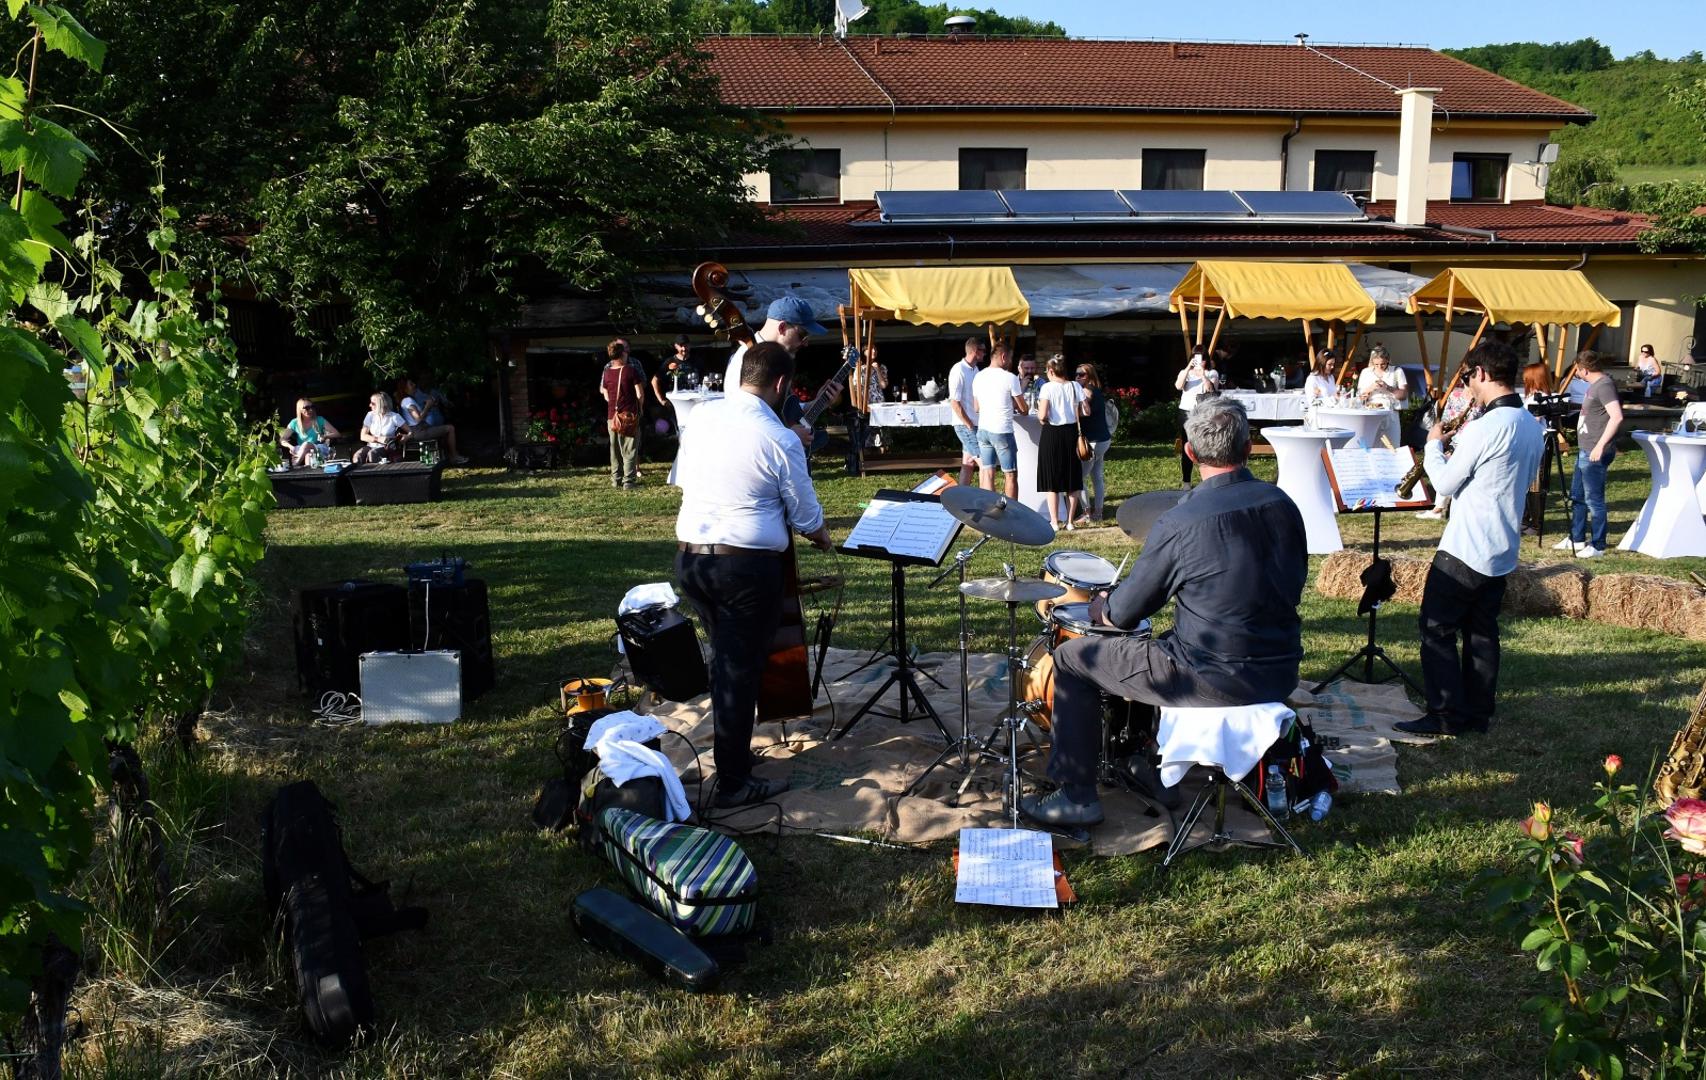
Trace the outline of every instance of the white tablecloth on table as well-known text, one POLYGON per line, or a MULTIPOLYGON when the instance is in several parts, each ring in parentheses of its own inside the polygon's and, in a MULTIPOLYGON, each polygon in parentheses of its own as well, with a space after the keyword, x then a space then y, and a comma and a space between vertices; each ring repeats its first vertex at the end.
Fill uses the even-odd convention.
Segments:
POLYGON ((1346 429, 1316 429, 1299 426, 1266 427, 1260 434, 1274 447, 1278 471, 1277 484, 1298 507, 1305 523, 1308 554, 1327 554, 1341 550, 1343 546, 1337 520, 1337 506, 1322 456, 1322 450, 1328 447, 1340 447, 1351 441, 1354 432, 1346 429))
POLYGON ((1244 407, 1247 417, 1252 420, 1276 421, 1297 421, 1304 418, 1305 399, 1302 391, 1272 392, 1260 392, 1245 390, 1226 390, 1221 393, 1222 397, 1239 402, 1244 407))
MULTIPOLYGON (((671 404, 674 410, 678 433, 687 427, 691 414, 698 404, 719 399, 724 396, 721 391, 699 390, 674 390, 665 394, 666 398, 671 404)), ((677 464, 673 461, 666 481, 669 485, 677 486, 677 464)))
POLYGON ((1649 494, 1636 520, 1619 543, 1619 549, 1636 551, 1657 558, 1706 556, 1706 520, 1702 516, 1700 487, 1706 480, 1706 436, 1637 431, 1633 436, 1646 453, 1652 478, 1649 494))
POLYGON ((951 406, 947 403, 880 403, 871 405, 869 412, 871 426, 879 427, 906 427, 951 426, 955 421, 951 406))

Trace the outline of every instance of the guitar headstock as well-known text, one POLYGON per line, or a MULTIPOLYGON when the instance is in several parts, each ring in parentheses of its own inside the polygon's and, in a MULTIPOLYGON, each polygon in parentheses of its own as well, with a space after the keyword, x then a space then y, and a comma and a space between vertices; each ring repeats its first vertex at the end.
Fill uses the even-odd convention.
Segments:
POLYGON ((737 343, 751 343, 755 335, 739 308, 728 295, 729 275, 727 267, 715 262, 705 262, 696 267, 692 275, 692 289, 701 302, 695 309, 713 332, 737 343))

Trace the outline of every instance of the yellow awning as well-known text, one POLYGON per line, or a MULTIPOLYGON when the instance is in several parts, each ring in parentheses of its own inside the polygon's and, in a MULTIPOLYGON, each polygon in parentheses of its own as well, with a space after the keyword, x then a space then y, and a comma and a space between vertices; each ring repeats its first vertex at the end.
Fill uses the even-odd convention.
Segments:
POLYGON ((1315 319, 1374 322, 1377 305, 1344 264, 1206 260, 1195 263, 1170 295, 1170 310, 1196 306, 1200 297, 1205 308, 1224 308, 1228 316, 1252 318, 1315 319))
POLYGON ((1452 294, 1452 306, 1455 311, 1478 311, 1490 316, 1493 322, 1535 324, 1599 324, 1619 326, 1620 310, 1599 293, 1579 270, 1540 269, 1449 268, 1418 289, 1407 302, 1410 312, 1436 313, 1445 311, 1448 292, 1452 294))
POLYGON ((857 309, 877 309, 893 313, 894 319, 918 325, 1029 323, 1030 307, 1008 267, 926 267, 918 268, 864 268, 848 270, 853 303, 857 309))

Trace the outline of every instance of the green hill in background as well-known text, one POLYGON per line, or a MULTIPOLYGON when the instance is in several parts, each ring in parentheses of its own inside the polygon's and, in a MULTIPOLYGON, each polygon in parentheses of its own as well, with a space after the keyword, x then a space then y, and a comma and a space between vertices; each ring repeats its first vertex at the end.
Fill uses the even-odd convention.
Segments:
POLYGON ((1570 126, 1556 135, 1562 148, 1561 166, 1597 157, 1615 167, 1625 183, 1706 175, 1706 137, 1697 118, 1667 96, 1666 89, 1679 82, 1706 78, 1706 63, 1698 50, 1676 60, 1662 59, 1647 51, 1618 61, 1596 40, 1589 38, 1567 43, 1512 43, 1442 51, 1512 80, 1593 111, 1599 119, 1586 126, 1570 126))

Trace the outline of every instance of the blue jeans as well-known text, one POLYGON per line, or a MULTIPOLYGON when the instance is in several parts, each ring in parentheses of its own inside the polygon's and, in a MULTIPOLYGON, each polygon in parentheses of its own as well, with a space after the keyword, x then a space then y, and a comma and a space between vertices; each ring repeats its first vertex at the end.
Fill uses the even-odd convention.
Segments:
POLYGON ((1016 470, 1016 438, 1012 432, 993 433, 979 427, 975 438, 979 449, 979 464, 984 469, 993 469, 998 465, 1004 471, 1010 473, 1016 470))
POLYGON ((977 431, 967 426, 956 423, 951 426, 961 446, 964 462, 977 462, 980 456, 977 431))
POLYGON ((1651 398, 1659 395, 1662 389, 1663 383, 1663 373, 1646 379, 1643 381, 1644 397, 1651 398))
POLYGON ((1607 446, 1599 462, 1590 461, 1588 450, 1579 450, 1571 487, 1571 497, 1573 501, 1571 539, 1579 543, 1587 537, 1588 521, 1591 513, 1593 521, 1593 532, 1590 540, 1591 546, 1602 551, 1606 548, 1608 526, 1605 493, 1607 470, 1615 456, 1615 450, 1607 446))

